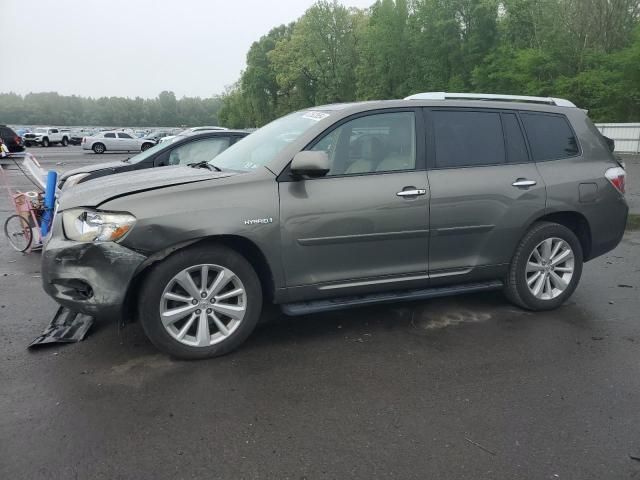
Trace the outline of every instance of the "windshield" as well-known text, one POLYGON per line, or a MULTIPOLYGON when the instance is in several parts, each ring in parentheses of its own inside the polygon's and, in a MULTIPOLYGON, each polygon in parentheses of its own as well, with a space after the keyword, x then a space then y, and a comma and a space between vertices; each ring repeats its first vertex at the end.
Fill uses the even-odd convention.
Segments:
POLYGON ((145 160, 159 151, 165 149, 169 145, 184 138, 184 136, 176 136, 170 140, 153 146, 142 152, 130 158, 126 162, 135 164, 145 160))
POLYGON ((320 120, 330 115, 329 111, 304 111, 293 113, 275 120, 246 137, 223 152, 210 162, 223 169, 247 171, 253 170, 268 163, 291 142, 297 139, 320 120))
POLYGON ((47 133, 47 129, 43 128, 36 128, 34 131, 34 133, 47 133))

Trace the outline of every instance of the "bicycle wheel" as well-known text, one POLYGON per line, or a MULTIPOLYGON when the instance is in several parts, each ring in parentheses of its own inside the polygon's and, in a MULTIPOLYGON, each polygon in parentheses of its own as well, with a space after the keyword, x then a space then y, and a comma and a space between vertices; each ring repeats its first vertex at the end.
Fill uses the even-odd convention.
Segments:
POLYGON ((31 227, 25 218, 17 214, 11 216, 5 221, 4 228, 4 232, 12 248, 20 252, 24 252, 28 250, 31 245, 33 238, 31 227))

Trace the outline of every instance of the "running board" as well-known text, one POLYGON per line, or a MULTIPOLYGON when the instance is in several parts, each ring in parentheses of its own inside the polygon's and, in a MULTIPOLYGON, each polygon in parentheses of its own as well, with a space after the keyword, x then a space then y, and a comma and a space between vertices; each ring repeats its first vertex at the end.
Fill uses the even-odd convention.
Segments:
POLYGON ((292 316, 339 310, 347 308, 394 302, 417 300, 421 300, 440 297, 499 289, 503 287, 503 283, 499 281, 488 282, 414 290, 390 292, 311 301, 285 304, 280 305, 284 314, 292 316))

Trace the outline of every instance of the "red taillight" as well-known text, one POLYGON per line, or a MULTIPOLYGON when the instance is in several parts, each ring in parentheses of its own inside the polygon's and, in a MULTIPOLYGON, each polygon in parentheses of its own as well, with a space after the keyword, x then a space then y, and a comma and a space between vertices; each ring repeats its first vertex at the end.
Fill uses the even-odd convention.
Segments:
POLYGON ((606 169, 605 176, 609 181, 620 193, 625 194, 625 180, 626 174, 625 170, 621 167, 615 167, 606 169))
POLYGON ((14 139, 16 144, 19 145, 23 144, 22 143, 22 139, 21 137, 16 135, 14 139))

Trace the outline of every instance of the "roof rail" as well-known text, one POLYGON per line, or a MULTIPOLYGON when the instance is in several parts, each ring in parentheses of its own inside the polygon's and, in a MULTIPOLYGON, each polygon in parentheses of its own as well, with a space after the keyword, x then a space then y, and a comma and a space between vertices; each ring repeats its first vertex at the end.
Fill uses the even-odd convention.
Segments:
POLYGON ((449 99, 472 100, 484 100, 507 101, 534 103, 538 103, 566 107, 576 107, 576 105, 570 101, 565 99, 550 97, 524 96, 516 95, 489 94, 473 93, 432 92, 425 92, 411 95, 405 98, 405 100, 444 100, 449 99))

